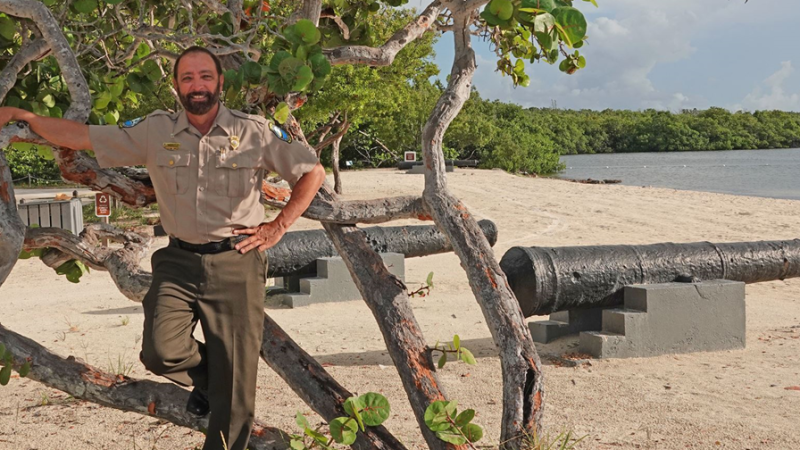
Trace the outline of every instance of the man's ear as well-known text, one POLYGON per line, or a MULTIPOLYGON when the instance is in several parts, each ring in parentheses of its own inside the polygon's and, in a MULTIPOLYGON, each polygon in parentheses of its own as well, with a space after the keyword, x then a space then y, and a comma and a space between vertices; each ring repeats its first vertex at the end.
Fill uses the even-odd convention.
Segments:
POLYGON ((178 87, 176 78, 174 76, 172 79, 172 83, 174 88, 176 92, 178 91, 178 87))

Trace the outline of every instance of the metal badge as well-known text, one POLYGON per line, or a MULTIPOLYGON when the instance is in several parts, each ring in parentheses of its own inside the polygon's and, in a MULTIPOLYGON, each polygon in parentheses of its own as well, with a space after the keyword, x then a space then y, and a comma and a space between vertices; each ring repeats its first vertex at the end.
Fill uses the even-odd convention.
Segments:
POLYGON ((162 144, 164 149, 171 151, 175 151, 180 149, 180 144, 176 142, 166 142, 162 144))
POLYGON ((119 128, 131 128, 135 126, 139 123, 143 121, 146 117, 140 117, 131 120, 120 122, 118 124, 119 128))
POLYGON ((230 144, 231 148, 235 151, 239 146, 240 142, 240 138, 236 135, 232 135, 231 137, 230 135, 230 144))

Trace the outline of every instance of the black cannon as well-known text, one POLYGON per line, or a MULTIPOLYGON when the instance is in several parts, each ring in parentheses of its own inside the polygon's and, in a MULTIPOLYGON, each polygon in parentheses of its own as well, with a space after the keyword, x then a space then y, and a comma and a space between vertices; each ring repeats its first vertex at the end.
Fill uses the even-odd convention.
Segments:
POLYGON ((635 246, 618 245, 550 248, 536 247, 515 247, 506 252, 500 263, 525 317, 568 310, 618 305, 623 304, 623 287, 627 285, 662 283, 667 282, 723 279, 751 283, 784 279, 800 276, 800 239, 784 241, 768 241, 714 244, 707 242, 679 244, 669 243, 635 246))
MULTIPOLYGON (((301 276, 316 273, 316 259, 324 257, 337 256, 338 252, 323 230, 287 232, 277 245, 267 250, 268 262, 268 277, 301 276)), ((453 251, 449 241, 435 226, 403 226, 401 227, 373 227, 363 229, 367 236, 368 243, 376 252, 383 253, 391 252, 403 254, 407 257, 417 257, 453 251)), ((483 220, 478 223, 491 246, 495 245, 497 238, 497 229, 495 224, 488 220, 483 220)))

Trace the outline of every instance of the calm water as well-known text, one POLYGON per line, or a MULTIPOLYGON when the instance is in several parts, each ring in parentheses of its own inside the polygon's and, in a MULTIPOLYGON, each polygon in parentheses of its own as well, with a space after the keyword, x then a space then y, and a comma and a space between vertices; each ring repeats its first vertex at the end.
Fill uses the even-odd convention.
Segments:
POLYGON ((558 176, 565 178, 580 179, 622 179, 622 184, 636 186, 650 186, 741 195, 800 200, 800 148, 779 150, 752 150, 689 152, 578 155, 561 156, 561 160, 568 168, 558 176))

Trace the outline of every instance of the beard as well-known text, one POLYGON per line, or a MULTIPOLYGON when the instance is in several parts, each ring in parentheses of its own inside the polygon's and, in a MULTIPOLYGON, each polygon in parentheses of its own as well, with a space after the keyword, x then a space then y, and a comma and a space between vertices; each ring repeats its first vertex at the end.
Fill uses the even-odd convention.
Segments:
POLYGON ((179 90, 178 94, 182 105, 187 112, 196 115, 201 115, 205 114, 211 110, 215 104, 219 103, 220 93, 220 88, 219 85, 213 93, 199 91, 191 92, 187 94, 183 94, 179 90))

